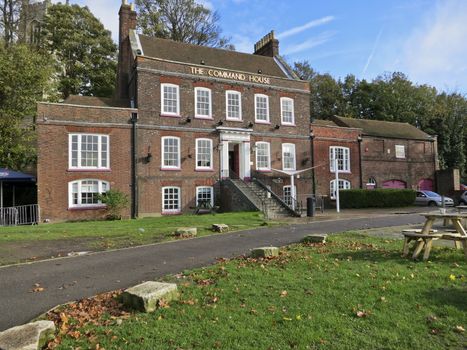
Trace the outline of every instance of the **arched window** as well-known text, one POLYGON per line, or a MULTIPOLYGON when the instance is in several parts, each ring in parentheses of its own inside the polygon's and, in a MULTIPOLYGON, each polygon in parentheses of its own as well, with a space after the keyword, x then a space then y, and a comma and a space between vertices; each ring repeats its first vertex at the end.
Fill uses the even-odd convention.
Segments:
POLYGON ((103 205, 99 199, 99 195, 104 193, 108 191, 110 187, 108 182, 96 179, 83 179, 69 182, 69 208, 92 207, 99 207, 103 205))

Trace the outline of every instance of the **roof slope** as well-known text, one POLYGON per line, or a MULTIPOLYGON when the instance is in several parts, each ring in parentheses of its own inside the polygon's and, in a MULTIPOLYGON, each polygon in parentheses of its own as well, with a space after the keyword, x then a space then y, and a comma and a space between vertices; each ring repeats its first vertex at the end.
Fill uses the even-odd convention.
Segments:
POLYGON ((163 59, 189 64, 200 65, 203 60, 204 65, 228 70, 241 71, 253 74, 259 74, 260 70, 265 75, 285 78, 289 78, 273 57, 242 53, 228 50, 196 45, 173 41, 171 40, 139 35, 140 42, 142 47, 144 56, 163 59))
POLYGON ((98 107, 109 107, 126 108, 130 107, 129 101, 125 100, 116 100, 112 98, 97 97, 91 96, 70 95, 62 102, 67 104, 87 106, 98 107))
POLYGON ((332 119, 337 125, 362 129, 364 135, 382 137, 406 139, 413 139, 432 140, 431 136, 412 125, 407 123, 393 122, 374 120, 348 118, 336 116, 332 117, 332 119))

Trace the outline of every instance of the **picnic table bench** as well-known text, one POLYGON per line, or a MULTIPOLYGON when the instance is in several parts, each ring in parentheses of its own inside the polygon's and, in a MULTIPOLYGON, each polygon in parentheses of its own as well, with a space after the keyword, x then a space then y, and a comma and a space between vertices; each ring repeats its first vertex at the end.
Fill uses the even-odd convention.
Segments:
POLYGON ((190 208, 195 210, 195 214, 211 213, 215 212, 220 208, 217 206, 213 206, 210 199, 199 199, 198 202, 197 206, 193 207, 190 207, 190 208))
POLYGON ((427 260, 431 251, 433 241, 441 239, 454 241, 455 247, 459 249, 463 246, 465 256, 467 259, 467 233, 462 224, 463 219, 467 218, 467 213, 454 212, 447 213, 435 212, 420 214, 426 217, 425 223, 422 229, 418 229, 404 230, 402 233, 404 237, 403 256, 407 256, 409 251, 409 243, 412 241, 416 241, 415 248, 412 258, 416 259, 424 248, 423 260, 427 260), (455 230, 445 230, 441 232, 431 229, 434 223, 437 219, 452 221, 455 230))

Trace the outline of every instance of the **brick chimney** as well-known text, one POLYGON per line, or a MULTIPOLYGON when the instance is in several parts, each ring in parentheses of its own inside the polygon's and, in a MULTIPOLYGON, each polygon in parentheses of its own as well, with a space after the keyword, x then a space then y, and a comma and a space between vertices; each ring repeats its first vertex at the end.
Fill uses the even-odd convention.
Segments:
POLYGON ((133 4, 128 4, 127 0, 122 0, 122 4, 119 13, 119 48, 117 74, 117 86, 116 91, 118 99, 129 99, 129 77, 133 61, 129 36, 130 30, 135 30, 137 25, 136 12, 133 4))
POLYGON ((272 31, 266 35, 261 39, 254 45, 254 54, 256 55, 260 55, 274 57, 279 55, 279 42, 278 40, 274 38, 274 31, 272 31))

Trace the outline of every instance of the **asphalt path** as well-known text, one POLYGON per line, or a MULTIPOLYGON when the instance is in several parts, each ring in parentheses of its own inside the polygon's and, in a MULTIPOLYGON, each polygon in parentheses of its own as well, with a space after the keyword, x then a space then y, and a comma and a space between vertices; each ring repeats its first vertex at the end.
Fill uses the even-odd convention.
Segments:
POLYGON ((401 214, 396 215, 317 222, 285 226, 276 228, 265 228, 164 243, 110 251, 98 252, 83 256, 63 258, 10 266, 0 267, 0 331, 27 322, 56 305, 91 296, 99 293, 128 287, 147 280, 153 280, 168 274, 173 274, 188 269, 210 265, 219 257, 227 258, 241 255, 256 247, 267 246, 283 246, 298 241, 308 233, 336 233, 349 230, 383 227, 423 223, 423 217, 418 214, 401 214), (41 292, 31 292, 37 283, 45 290, 41 292))

